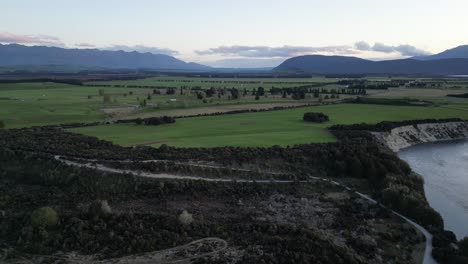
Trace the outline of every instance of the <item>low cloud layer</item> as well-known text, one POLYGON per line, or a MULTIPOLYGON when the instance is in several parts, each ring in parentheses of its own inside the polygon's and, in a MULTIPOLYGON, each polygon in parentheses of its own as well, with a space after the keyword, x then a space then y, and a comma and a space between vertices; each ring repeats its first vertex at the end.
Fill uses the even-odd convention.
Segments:
POLYGON ((355 54, 351 46, 333 46, 317 47, 295 46, 270 47, 266 46, 219 46, 219 47, 202 50, 195 51, 196 54, 201 55, 210 55, 233 56, 239 57, 260 58, 278 58, 298 56, 307 54, 322 53, 328 53, 344 55, 347 54, 355 54))
POLYGON ((202 60, 201 64, 202 64, 214 67, 229 68, 271 68, 277 66, 286 60, 286 58, 236 58, 234 59, 225 59, 213 61, 203 62, 202 60))
POLYGON ((112 46, 104 48, 104 49, 109 50, 120 50, 129 52, 134 51, 145 53, 162 54, 172 56, 178 55, 180 53, 177 51, 165 48, 156 47, 152 47, 141 45, 128 46, 126 45, 112 45, 112 46))
POLYGON ((22 44, 33 44, 51 46, 64 46, 64 45, 59 38, 51 36, 45 35, 25 35, 15 34, 7 32, 0 32, 0 43, 7 43, 9 44, 13 43, 22 44))
POLYGON ((364 51, 370 51, 386 53, 393 53, 395 52, 399 53, 403 56, 415 56, 430 55, 431 53, 413 46, 409 45, 400 45, 396 46, 386 45, 382 43, 376 43, 372 46, 368 43, 364 41, 360 41, 360 42, 355 43, 355 47, 357 50, 364 51))
POLYGON ((96 46, 92 44, 86 43, 79 43, 75 44, 76 47, 85 48, 95 48, 96 46))

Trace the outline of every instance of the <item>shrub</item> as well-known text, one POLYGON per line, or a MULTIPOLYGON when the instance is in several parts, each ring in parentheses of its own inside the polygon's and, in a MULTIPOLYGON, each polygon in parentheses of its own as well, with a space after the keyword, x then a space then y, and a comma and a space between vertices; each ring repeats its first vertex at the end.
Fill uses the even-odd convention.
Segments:
POLYGON ((193 221, 193 219, 192 214, 188 213, 185 209, 179 216, 178 218, 179 222, 183 225, 190 225, 193 221))
POLYGON ((90 205, 88 209, 88 214, 92 216, 104 217, 110 214, 111 214, 111 209, 109 205, 108 204, 107 200, 97 200, 90 204, 90 205))
POLYGON ((58 215, 56 211, 50 207, 41 207, 33 212, 31 216, 31 222, 32 226, 39 228, 41 227, 45 228, 52 227, 58 224, 58 215))
POLYGON ((145 125, 158 125, 170 123, 175 123, 175 119, 172 117, 166 116, 162 116, 164 117, 152 117, 144 119, 143 118, 140 122, 137 118, 137 124, 141 124, 142 123, 145 125), (141 123, 138 123, 139 122, 141 123))
POLYGON ((304 114, 303 119, 304 121, 309 122, 323 123, 324 122, 329 121, 329 120, 328 116, 323 113, 320 112, 316 113, 312 112, 308 112, 304 114))

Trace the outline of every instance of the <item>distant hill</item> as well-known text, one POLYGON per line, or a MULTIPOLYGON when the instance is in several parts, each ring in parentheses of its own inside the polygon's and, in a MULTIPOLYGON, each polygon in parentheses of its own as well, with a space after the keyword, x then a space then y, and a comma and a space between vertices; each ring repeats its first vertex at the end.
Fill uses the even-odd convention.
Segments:
POLYGON ((446 59, 450 59, 461 58, 468 59, 468 45, 462 45, 464 46, 459 46, 455 48, 449 49, 443 52, 434 55, 426 56, 422 56, 414 57, 414 59, 421 60, 433 60, 446 59))
POLYGON ((287 60, 272 70, 278 72, 303 72, 321 74, 411 74, 434 75, 463 75, 468 74, 468 59, 449 59, 427 60, 406 59, 382 61, 372 61, 354 57, 336 56, 308 55, 304 56, 294 57, 287 60))
POLYGON ((0 67, 16 67, 14 68, 37 66, 48 66, 55 65, 67 67, 74 67, 82 69, 90 68, 93 69, 99 68, 116 69, 147 69, 170 70, 193 71, 205 71, 213 68, 195 63, 188 63, 167 55, 135 52, 115 51, 92 49, 69 49, 53 47, 37 46, 25 46, 16 44, 0 45, 0 67))

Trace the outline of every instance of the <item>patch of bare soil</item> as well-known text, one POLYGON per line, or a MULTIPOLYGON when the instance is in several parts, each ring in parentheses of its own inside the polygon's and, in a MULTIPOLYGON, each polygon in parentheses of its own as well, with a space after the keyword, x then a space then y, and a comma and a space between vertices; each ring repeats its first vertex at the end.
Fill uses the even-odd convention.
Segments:
POLYGON ((105 113, 107 118, 118 118, 127 116, 137 110, 137 107, 135 106, 130 106, 126 107, 122 107, 104 108, 100 110, 105 113))

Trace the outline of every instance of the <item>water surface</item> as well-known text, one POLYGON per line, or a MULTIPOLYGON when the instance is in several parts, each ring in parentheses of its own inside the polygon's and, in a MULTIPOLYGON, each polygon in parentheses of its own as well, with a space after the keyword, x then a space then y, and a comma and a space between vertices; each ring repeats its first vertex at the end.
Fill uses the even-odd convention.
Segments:
POLYGON ((450 141, 431 144, 424 144, 411 147, 403 150, 398 153, 400 158, 408 162, 414 171, 422 176, 425 182, 424 187, 429 204, 442 215, 446 229, 454 232, 459 240, 468 234, 468 140, 463 140, 459 141, 450 141))

